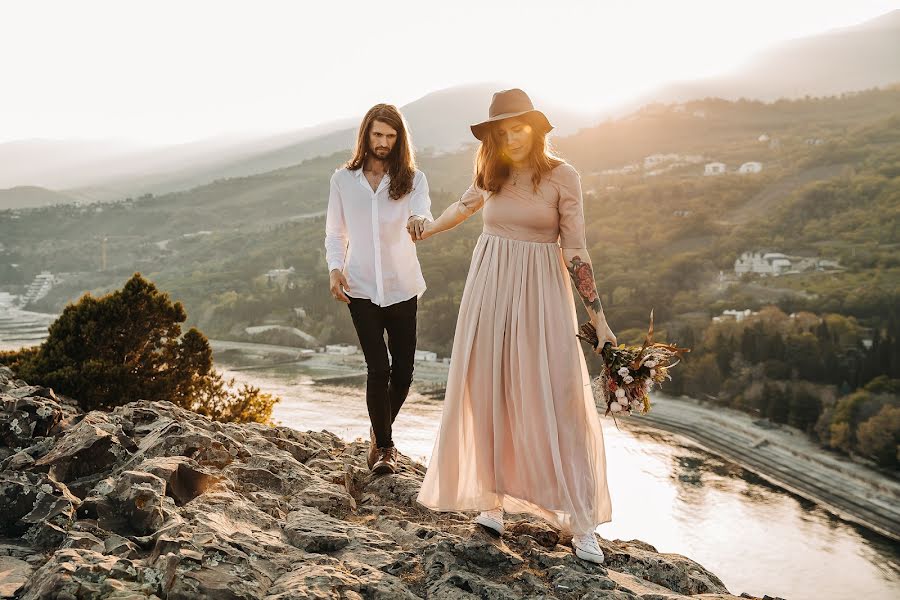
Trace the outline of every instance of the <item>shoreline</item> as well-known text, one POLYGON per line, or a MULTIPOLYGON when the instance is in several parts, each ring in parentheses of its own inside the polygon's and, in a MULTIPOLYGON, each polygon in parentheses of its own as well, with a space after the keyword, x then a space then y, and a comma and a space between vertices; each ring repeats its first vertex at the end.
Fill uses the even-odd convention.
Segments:
POLYGON ((729 460, 776 486, 816 504, 841 519, 863 527, 893 541, 900 541, 900 483, 867 466, 830 452, 816 445, 802 432, 789 426, 773 424, 758 425, 753 417, 737 410, 719 407, 709 408, 696 400, 655 394, 652 398, 652 410, 644 416, 619 419, 629 426, 646 426, 681 435, 705 450, 729 460))
MULTIPOLYGON (((659 392, 651 394, 652 411, 643 417, 618 418, 625 428, 650 428, 680 435, 705 450, 732 462, 777 487, 814 503, 840 519, 857 525, 895 542, 900 541, 900 481, 892 479, 876 470, 818 446, 804 432, 788 426, 771 423, 733 409, 721 407, 686 397, 672 397, 659 392)), ((320 371, 314 379, 323 383, 333 379, 365 377, 365 363, 361 354, 344 356, 318 353, 301 359, 305 365, 320 371)), ((417 361, 413 386, 420 393, 441 399, 449 365, 439 362, 417 361)))

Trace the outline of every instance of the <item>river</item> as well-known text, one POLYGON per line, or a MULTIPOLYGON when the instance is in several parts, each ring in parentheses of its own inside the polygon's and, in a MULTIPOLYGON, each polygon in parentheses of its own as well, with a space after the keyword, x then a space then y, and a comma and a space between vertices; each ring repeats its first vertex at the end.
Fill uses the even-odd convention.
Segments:
MULTIPOLYGON (((861 527, 842 521, 813 503, 771 485, 740 466, 708 452, 683 437, 653 429, 638 418, 620 419, 618 428, 608 418, 601 418, 606 446, 609 483, 613 507, 613 520, 597 528, 598 534, 607 539, 638 539, 654 545, 658 551, 677 553, 689 557, 719 576, 732 593, 767 594, 793 600, 900 599, 900 546, 861 527)), ((225 374, 282 397, 272 413, 276 423, 302 430, 328 430, 346 440, 369 437, 363 383, 359 380, 340 385, 324 385, 314 380, 325 373, 298 363, 246 370, 222 364, 225 374)), ((401 452, 427 464, 440 418, 441 401, 413 391, 395 423, 394 439, 401 452)), ((47 316, 0 308, 0 349, 21 346, 22 337, 31 340, 35 328, 48 322, 47 316)))

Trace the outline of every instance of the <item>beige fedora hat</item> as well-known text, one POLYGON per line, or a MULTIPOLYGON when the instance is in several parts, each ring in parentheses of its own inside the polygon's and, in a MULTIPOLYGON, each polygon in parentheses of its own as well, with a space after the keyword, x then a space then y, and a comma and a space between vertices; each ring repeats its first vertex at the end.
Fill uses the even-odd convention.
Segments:
POLYGON ((552 130, 553 126, 542 112, 535 109, 531 100, 523 90, 516 88, 494 92, 489 110, 489 119, 470 126, 472 133, 480 141, 488 131, 491 123, 509 118, 528 115, 546 133, 552 130))

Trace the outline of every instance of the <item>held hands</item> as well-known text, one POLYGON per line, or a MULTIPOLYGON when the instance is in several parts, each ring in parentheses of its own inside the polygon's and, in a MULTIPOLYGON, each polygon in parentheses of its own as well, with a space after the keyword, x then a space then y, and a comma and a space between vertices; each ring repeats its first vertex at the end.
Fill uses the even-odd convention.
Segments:
POLYGON ((604 315, 600 315, 600 316, 592 318, 592 323, 597 331, 598 343, 594 350, 595 354, 601 354, 604 346, 608 341, 613 347, 617 346, 616 338, 609 326, 604 315))
POLYGON ((428 232, 428 227, 431 223, 425 217, 413 216, 409 218, 407 225, 407 230, 411 238, 414 242, 423 240, 430 236, 430 232, 428 232))
POLYGON ((334 269, 330 271, 330 292, 334 299, 349 304, 350 300, 344 292, 344 290, 349 290, 349 286, 343 272, 339 269, 334 269))

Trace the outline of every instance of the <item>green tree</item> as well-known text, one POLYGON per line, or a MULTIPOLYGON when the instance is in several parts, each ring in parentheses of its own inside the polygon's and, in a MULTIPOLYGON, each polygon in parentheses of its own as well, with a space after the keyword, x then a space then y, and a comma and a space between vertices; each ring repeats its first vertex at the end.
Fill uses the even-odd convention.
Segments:
POLYGON ((812 390, 807 389, 805 386, 793 385, 790 390, 789 411, 787 417, 788 424, 810 433, 818 418, 822 411, 821 402, 812 390))
POLYGON ((266 423, 270 421, 272 406, 279 400, 248 385, 235 391, 232 380, 226 383, 213 368, 212 352, 206 337, 194 327, 182 336, 181 325, 187 318, 181 302, 173 302, 151 282, 136 273, 120 289, 99 298, 86 293, 78 302, 67 305, 60 316, 49 328, 49 336, 40 346, 0 355, 0 361, 11 366, 21 378, 34 384, 45 385, 76 399, 84 410, 106 410, 135 400, 168 401, 217 419, 266 423))
POLYGON ((789 396, 780 385, 772 385, 768 395, 768 402, 766 416, 774 422, 783 424, 788 422, 789 410, 789 396))
POLYGON ((880 465, 896 469, 900 464, 900 406, 884 405, 880 412, 860 425, 857 434, 859 452, 875 460, 880 465))

